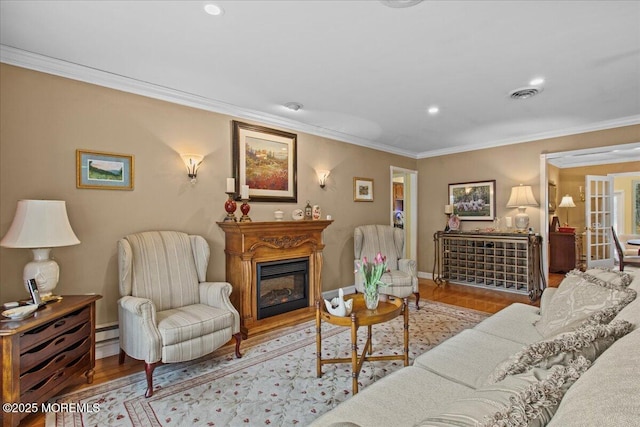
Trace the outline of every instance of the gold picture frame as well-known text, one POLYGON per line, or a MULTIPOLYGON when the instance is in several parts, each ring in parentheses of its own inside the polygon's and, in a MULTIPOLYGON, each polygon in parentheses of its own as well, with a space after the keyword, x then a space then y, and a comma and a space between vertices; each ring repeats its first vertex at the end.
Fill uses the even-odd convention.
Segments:
POLYGON ((354 177, 353 182, 354 202, 374 202, 374 180, 370 178, 354 177))
POLYGON ((117 154, 105 152, 82 150, 78 149, 76 152, 76 187, 82 189, 123 190, 133 190, 134 186, 134 155, 117 154))

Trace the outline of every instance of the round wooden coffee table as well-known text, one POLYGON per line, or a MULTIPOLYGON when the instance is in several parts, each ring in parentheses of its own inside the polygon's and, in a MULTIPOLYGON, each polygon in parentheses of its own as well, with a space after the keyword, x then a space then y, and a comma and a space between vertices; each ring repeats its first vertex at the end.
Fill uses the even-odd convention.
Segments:
POLYGON ((316 333, 317 355, 317 378, 322 377, 322 365, 338 363, 352 363, 352 385, 353 395, 358 394, 358 377, 364 361, 404 360, 404 366, 409 366, 409 314, 407 297, 403 299, 390 297, 388 301, 381 301, 376 310, 370 310, 366 308, 363 294, 356 294, 350 298, 354 300, 352 315, 344 317, 336 316, 329 313, 321 299, 316 299, 316 333), (372 356, 372 325, 383 323, 399 316, 400 314, 404 314, 404 345, 403 354, 372 356), (321 325, 322 321, 337 325, 351 328, 351 343, 352 353, 351 358, 344 358, 322 359, 322 348, 321 325), (357 337, 357 331, 360 326, 367 326, 367 340, 364 346, 362 353, 358 356, 357 337))

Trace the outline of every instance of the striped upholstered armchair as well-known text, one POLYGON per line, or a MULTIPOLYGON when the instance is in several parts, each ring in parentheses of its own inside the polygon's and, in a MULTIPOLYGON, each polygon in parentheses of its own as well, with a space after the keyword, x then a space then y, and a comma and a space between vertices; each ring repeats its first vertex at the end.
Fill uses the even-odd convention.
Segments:
POLYGON ((152 373, 159 362, 170 363, 192 360, 212 352, 226 343, 234 336, 236 357, 241 357, 239 350, 241 339, 239 314, 230 301, 231 285, 225 282, 206 282, 206 272, 211 250, 204 238, 173 231, 150 231, 130 235, 118 241, 119 275, 119 288, 121 297, 118 302, 119 319, 120 363, 124 362, 125 354, 135 359, 144 360, 147 383, 146 398, 153 395, 152 373))
MULTIPOLYGON (((366 256, 369 260, 373 260, 378 252, 387 257, 387 266, 389 271, 382 276, 381 280, 390 286, 380 288, 380 293, 402 298, 408 297, 413 293, 416 298, 416 307, 419 308, 419 293, 417 273, 417 265, 415 260, 402 258, 404 251, 404 230, 386 225, 365 225, 354 228, 354 251, 356 264, 366 256)), ((362 273, 355 267, 355 284, 357 292, 364 292, 362 273)))

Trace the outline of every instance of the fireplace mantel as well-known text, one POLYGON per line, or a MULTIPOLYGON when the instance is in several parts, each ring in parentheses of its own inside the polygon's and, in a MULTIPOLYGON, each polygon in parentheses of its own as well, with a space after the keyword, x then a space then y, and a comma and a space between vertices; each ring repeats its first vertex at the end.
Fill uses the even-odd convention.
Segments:
POLYGON ((333 222, 332 220, 320 220, 304 221, 235 222, 217 222, 225 233, 226 279, 233 287, 231 301, 240 313, 241 331, 245 337, 277 327, 295 324, 304 319, 313 317, 315 299, 320 297, 322 286, 322 253, 324 246, 322 235, 323 230, 333 222), (309 258, 309 307, 259 320, 257 318, 257 294, 256 267, 258 263, 291 259, 309 258))

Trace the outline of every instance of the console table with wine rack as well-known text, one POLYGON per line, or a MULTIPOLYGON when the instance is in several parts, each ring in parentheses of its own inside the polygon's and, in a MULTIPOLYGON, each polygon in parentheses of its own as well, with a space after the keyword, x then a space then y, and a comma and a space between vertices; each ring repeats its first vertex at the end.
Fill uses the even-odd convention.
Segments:
POLYGON ((435 255, 433 278, 438 285, 447 282, 529 295, 531 301, 537 300, 544 288, 544 277, 541 273, 541 249, 542 237, 538 235, 522 233, 480 232, 439 232, 434 233, 435 255))

